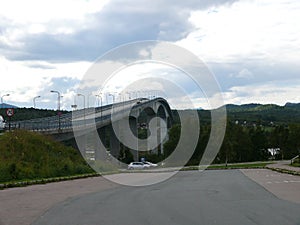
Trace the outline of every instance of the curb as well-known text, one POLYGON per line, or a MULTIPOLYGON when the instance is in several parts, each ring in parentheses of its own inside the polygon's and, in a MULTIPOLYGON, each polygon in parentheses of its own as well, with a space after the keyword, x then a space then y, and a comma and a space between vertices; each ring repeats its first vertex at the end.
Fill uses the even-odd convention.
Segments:
POLYGON ((278 168, 268 167, 264 167, 273 171, 274 171, 287 174, 295 175, 300 176, 300 172, 295 171, 286 169, 278 168))
POLYGON ((34 180, 20 181, 10 182, 4 183, 0 183, 0 190, 2 190, 8 188, 19 187, 23 187, 33 185, 45 184, 49 183, 65 181, 79 179, 93 177, 97 177, 99 176, 113 174, 111 173, 106 173, 108 174, 100 173, 102 174, 96 173, 89 173, 91 174, 86 174, 70 176, 62 177, 47 178, 34 180))

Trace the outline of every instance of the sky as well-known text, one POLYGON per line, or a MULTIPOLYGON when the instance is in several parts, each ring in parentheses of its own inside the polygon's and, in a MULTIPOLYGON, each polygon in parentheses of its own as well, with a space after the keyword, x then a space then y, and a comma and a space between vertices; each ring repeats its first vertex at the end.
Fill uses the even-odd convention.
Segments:
MULTIPOLYGON (((71 110, 71 105, 83 106, 82 96, 77 96, 79 85, 89 68, 103 55, 109 51, 127 43, 148 40, 166 41, 188 50, 204 62, 219 84, 221 93, 226 104, 241 104, 254 103, 283 105, 287 102, 300 103, 300 1, 296 0, 184 0, 163 1, 129 0, 107 0, 103 1, 89 0, 47 0, 43 1, 33 0, 22 1, 12 0, 8 1, 0 0, 0 94, 4 102, 22 107, 33 107, 33 100, 36 96, 36 108, 57 109, 57 94, 49 92, 55 90, 61 92, 61 109, 71 110)), ((173 79, 193 101, 195 108, 209 108, 205 94, 201 90, 195 91, 196 87, 183 73, 174 67, 158 64, 149 63, 127 67, 118 73, 113 81, 101 86, 103 100, 103 104, 113 101, 112 96, 107 93, 114 93, 115 101, 125 100, 131 96, 165 96, 176 108, 186 108, 185 99, 166 89, 158 78, 162 77, 173 79), (124 85, 150 76, 157 79, 152 89, 148 89, 139 84, 140 89, 133 89, 131 93, 124 92, 124 85), (122 90, 124 95, 118 95, 122 90)), ((96 98, 97 93, 85 94, 86 102, 91 106, 99 103, 96 98)))

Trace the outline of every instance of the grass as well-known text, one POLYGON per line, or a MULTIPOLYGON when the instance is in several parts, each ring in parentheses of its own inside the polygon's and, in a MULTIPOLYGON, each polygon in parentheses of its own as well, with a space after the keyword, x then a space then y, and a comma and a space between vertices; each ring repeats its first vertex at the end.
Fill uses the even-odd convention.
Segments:
MULTIPOLYGON (((266 165, 271 164, 271 162, 263 162, 257 163, 258 162, 254 163, 246 163, 228 164, 227 166, 225 165, 211 165, 204 169, 211 170, 217 170, 234 169, 251 169, 266 168, 266 165)), ((185 167, 181 169, 182 171, 191 170, 199 170, 199 167, 201 170, 201 166, 188 166, 190 167, 185 167)))
POLYGON ((226 166, 227 165, 211 165, 207 168, 210 169, 242 169, 259 168, 263 168, 267 167, 265 166, 272 163, 269 162, 264 162, 260 163, 253 163, 237 164, 230 164, 226 166))
POLYGON ((291 166, 298 167, 300 167, 300 163, 295 163, 291 164, 291 166))
POLYGON ((76 176, 83 174, 92 174, 94 172, 82 157, 79 151, 70 147, 67 147, 60 143, 55 142, 50 138, 37 133, 21 130, 17 130, 12 132, 7 132, 0 136, 0 183, 4 184, 8 182, 16 183, 19 182, 31 183, 28 181, 45 180, 51 178, 76 176))
POLYGON ((64 181, 78 179, 84 178, 91 177, 99 176, 99 174, 94 172, 95 173, 86 174, 74 175, 70 176, 54 177, 50 178, 32 179, 27 179, 16 181, 10 181, 2 183, 0 183, 0 190, 2 189, 16 187, 24 187, 29 185, 44 184, 54 182, 64 181))
POLYGON ((295 159, 293 163, 292 165, 291 163, 291 166, 296 167, 300 167, 300 161, 299 157, 295 159))

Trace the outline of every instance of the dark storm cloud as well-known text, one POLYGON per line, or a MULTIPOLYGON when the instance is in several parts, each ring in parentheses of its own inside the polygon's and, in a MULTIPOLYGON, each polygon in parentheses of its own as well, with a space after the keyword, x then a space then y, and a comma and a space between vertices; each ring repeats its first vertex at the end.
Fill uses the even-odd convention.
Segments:
MULTIPOLYGON (((34 34, 29 34, 18 41, 22 43, 21 47, 4 46, 0 47, 4 52, 6 57, 12 60, 44 60, 53 62, 86 60, 90 61, 94 60, 105 52, 119 45, 131 42, 145 40, 155 40, 176 41, 186 37, 187 34, 193 30, 193 26, 188 20, 192 10, 204 9, 213 5, 226 4, 230 4, 234 0, 204 1, 193 0, 183 1, 178 0, 174 1, 151 1, 141 0, 131 1, 133 0, 121 1, 114 0, 106 5, 100 13, 92 14, 87 16, 84 30, 77 26, 74 33, 68 34, 51 35, 46 33, 34 34)), ((64 26, 68 26, 68 21, 66 21, 64 26)))

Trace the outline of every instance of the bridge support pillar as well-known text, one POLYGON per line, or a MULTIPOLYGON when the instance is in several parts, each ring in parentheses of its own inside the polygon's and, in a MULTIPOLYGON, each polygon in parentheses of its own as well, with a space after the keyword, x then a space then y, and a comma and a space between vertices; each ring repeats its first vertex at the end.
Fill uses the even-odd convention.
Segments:
POLYGON ((149 153, 154 154, 152 153, 157 153, 157 147, 153 148, 153 146, 157 146, 158 141, 157 136, 157 118, 153 116, 147 116, 147 132, 148 138, 151 134, 151 137, 155 137, 150 139, 149 139, 147 144, 148 144, 149 153), (154 120, 154 123, 152 122, 151 124, 154 124, 154 126, 155 127, 150 127, 150 123, 151 120, 154 120), (149 131, 151 130, 152 132, 149 131))
POLYGON ((106 152, 108 148, 106 134, 107 136, 107 127, 102 127, 97 130, 97 132, 99 137, 98 138, 96 151, 95 158, 101 160, 105 159, 107 155, 106 152), (102 146, 103 144, 104 149, 101 149, 101 144, 99 143, 101 140, 102 146))
POLYGON ((116 159, 118 159, 120 151, 120 142, 117 137, 118 136, 120 135, 118 133, 116 134, 115 132, 119 132, 119 129, 115 131, 114 130, 112 126, 112 125, 109 126, 110 132, 110 154, 116 159))
POLYGON ((106 146, 106 129, 105 127, 101 127, 101 128, 97 130, 97 135, 99 135, 95 137, 95 160, 104 160, 106 157, 107 156, 106 151, 107 147, 106 146), (102 142, 102 146, 101 144, 102 142))
POLYGON ((164 118, 164 122, 163 123, 161 119, 159 122, 158 127, 159 132, 158 133, 159 138, 158 136, 159 142, 157 143, 160 143, 160 149, 159 154, 164 154, 164 148, 163 146, 166 141, 167 141, 168 137, 166 135, 164 138, 164 134, 168 135, 167 134, 167 122, 164 118))
MULTIPOLYGON (((133 134, 137 137, 138 132, 137 123, 137 119, 135 118, 130 118, 129 121, 130 128, 133 134)), ((139 161, 139 152, 135 150, 131 149, 131 152, 134 158, 134 161, 139 161)), ((138 144, 138 140, 137 138, 136 146, 137 150, 139 148, 138 144)))

